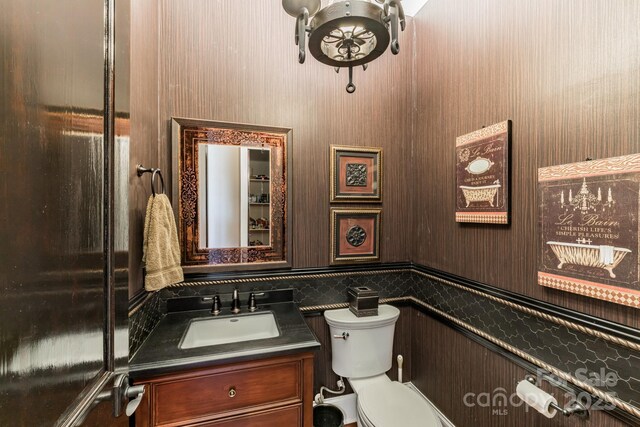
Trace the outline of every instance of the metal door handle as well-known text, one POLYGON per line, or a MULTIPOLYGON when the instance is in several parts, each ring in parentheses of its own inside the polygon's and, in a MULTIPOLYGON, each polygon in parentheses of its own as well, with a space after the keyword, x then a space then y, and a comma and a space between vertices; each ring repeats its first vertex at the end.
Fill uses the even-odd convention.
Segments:
POLYGON ((125 412, 126 416, 130 417, 137 409, 140 404, 144 394, 144 388, 143 391, 138 394, 134 399, 130 400, 126 407, 125 412))
POLYGON ((116 418, 120 416, 125 408, 126 415, 129 416, 135 412, 139 405, 145 392, 145 385, 130 386, 128 376, 123 374, 115 375, 113 387, 109 390, 106 390, 98 395, 94 404, 96 404, 102 401, 111 400, 113 401, 113 416, 116 418), (128 404, 124 408, 124 404, 128 399, 128 404))

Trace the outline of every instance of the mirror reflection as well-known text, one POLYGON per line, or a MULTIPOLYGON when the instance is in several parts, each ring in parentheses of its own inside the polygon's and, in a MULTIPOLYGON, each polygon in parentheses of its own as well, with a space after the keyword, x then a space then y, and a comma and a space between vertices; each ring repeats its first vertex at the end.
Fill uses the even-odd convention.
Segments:
POLYGON ((271 160, 271 148, 261 148, 207 144, 198 144, 198 216, 199 248, 220 248, 270 246, 271 237, 271 187, 270 182, 271 160))

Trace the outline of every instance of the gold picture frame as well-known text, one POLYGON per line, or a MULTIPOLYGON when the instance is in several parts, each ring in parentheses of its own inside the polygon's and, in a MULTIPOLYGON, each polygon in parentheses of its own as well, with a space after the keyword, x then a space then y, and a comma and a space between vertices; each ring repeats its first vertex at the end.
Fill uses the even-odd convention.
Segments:
POLYGON ((380 241, 382 209, 357 209, 331 208, 331 251, 330 258, 331 264, 338 264, 368 262, 380 262, 380 241))
POLYGON ((331 145, 330 168, 331 180, 330 203, 382 203, 382 148, 372 147, 356 147, 331 145))

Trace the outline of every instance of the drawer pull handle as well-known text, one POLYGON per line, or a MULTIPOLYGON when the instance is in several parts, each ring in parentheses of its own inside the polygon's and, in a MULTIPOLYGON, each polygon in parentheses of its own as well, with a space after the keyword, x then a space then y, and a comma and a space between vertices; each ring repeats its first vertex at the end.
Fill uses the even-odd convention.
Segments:
POLYGON ((236 390, 235 387, 232 387, 229 389, 228 396, 231 398, 235 397, 237 393, 236 394, 236 390))

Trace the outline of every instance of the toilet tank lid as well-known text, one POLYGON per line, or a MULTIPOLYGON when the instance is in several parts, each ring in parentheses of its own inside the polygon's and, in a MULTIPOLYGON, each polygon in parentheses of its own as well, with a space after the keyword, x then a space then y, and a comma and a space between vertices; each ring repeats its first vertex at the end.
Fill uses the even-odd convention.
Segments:
POLYGON ((395 323, 399 317, 400 311, 395 307, 388 305, 380 305, 376 316, 356 317, 348 308, 333 310, 328 310, 324 312, 324 316, 328 324, 334 327, 356 329, 364 329, 375 328, 395 323))

